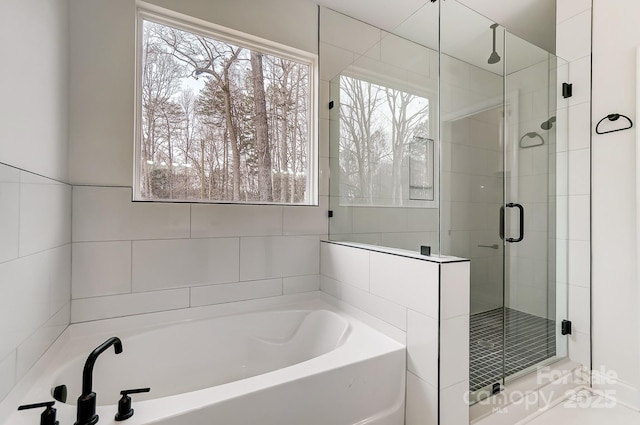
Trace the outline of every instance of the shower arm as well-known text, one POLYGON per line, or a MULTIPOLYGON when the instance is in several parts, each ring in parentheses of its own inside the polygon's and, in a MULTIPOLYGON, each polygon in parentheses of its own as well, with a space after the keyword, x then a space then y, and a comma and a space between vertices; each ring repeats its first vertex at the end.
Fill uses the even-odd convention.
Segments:
POLYGON ((497 53, 496 50, 496 30, 497 24, 493 24, 495 25, 492 25, 493 37, 492 47, 492 51, 497 53))

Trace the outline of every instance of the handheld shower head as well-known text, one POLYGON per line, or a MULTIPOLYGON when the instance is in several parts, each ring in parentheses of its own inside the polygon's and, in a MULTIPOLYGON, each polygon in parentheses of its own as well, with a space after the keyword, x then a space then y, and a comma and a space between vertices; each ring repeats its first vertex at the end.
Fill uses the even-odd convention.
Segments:
POLYGON ((540 125, 541 129, 546 130, 550 130, 553 126, 553 124, 556 120, 556 116, 553 116, 548 119, 548 120, 544 122, 540 125))
POLYGON ((490 26, 493 32, 493 47, 492 52, 489 58, 488 57, 488 62, 489 64, 493 64, 498 63, 501 59, 496 50, 496 29, 498 25, 499 24, 495 23, 490 26))

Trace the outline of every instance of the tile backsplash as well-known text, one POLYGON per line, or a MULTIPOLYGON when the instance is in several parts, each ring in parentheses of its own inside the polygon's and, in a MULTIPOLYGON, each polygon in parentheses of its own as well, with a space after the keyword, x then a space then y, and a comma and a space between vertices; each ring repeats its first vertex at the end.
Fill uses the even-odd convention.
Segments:
POLYGON ((184 204, 132 202, 131 188, 90 186, 74 186, 73 191, 73 228, 72 323, 165 310, 184 308, 283 295, 289 293, 318 290, 320 240, 327 228, 323 206, 305 207, 206 204, 184 204))

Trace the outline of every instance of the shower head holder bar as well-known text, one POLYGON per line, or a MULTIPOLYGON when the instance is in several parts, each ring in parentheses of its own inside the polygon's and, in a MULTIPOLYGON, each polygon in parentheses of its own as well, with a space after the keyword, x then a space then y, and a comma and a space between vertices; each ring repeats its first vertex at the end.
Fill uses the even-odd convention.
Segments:
POLYGON ((606 116, 599 121, 596 126, 596 134, 605 134, 625 130, 629 129, 633 127, 633 123, 631 119, 623 114, 614 113, 606 116), (604 131, 600 131, 600 125, 606 120, 613 122, 617 121, 620 118, 624 118, 629 124, 625 127, 611 130, 604 131))
POLYGON ((544 144, 544 140, 542 136, 536 132, 530 132, 525 134, 520 138, 519 143, 519 147, 525 149, 523 148, 528 148, 542 145, 544 144), (530 143, 526 143, 528 142, 524 138, 530 139, 539 138, 539 143, 537 140, 530 143))

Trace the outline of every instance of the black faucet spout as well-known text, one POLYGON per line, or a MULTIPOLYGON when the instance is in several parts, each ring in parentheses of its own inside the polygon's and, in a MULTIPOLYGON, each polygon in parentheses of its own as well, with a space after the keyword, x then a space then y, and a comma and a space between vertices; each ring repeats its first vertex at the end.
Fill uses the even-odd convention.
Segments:
POLYGON ((83 395, 89 395, 92 391, 92 381, 93 369, 98 356, 108 349, 113 344, 116 355, 122 353, 122 345, 121 340, 117 337, 111 337, 91 352, 86 361, 83 369, 82 392, 83 395))
POLYGON ((122 344, 120 339, 116 337, 111 337, 91 352, 86 361, 83 370, 82 393, 78 399, 77 406, 77 420, 74 425, 92 425, 98 422, 98 416, 96 413, 96 394, 92 391, 93 369, 97 358, 113 344, 116 355, 122 353, 122 344))

